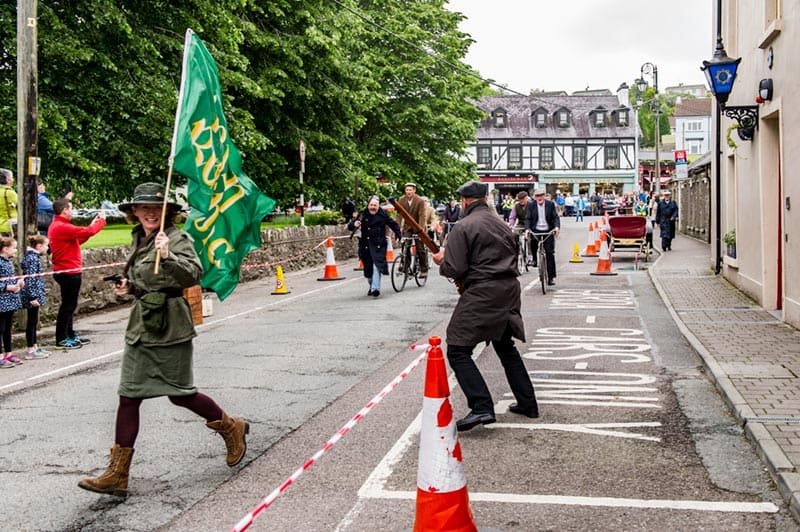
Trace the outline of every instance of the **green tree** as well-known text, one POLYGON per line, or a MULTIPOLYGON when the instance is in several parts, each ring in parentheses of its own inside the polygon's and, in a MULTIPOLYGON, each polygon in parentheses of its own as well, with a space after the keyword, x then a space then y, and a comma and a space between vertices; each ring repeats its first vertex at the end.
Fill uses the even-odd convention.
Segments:
MULTIPOLYGON (((298 140, 307 141, 306 196, 333 206, 358 183, 364 193, 382 191, 375 177, 386 177, 394 185, 417 180, 423 193, 444 197, 466 178, 471 167, 460 159, 481 115, 471 103, 486 92, 486 86, 462 61, 471 40, 457 29, 460 16, 445 10, 444 0, 397 2, 386 0, 326 0, 258 2, 254 0, 63 0, 39 3, 38 45, 39 153, 43 160, 43 177, 55 196, 69 183, 86 203, 129 197, 136 183, 146 180, 165 180, 181 70, 184 31, 190 27, 203 39, 219 66, 225 110, 232 136, 244 158, 244 171, 269 195, 285 206, 293 203, 299 192, 298 140)), ((0 5, 0 162, 13 168, 16 149, 16 7, 7 2, 0 5)))

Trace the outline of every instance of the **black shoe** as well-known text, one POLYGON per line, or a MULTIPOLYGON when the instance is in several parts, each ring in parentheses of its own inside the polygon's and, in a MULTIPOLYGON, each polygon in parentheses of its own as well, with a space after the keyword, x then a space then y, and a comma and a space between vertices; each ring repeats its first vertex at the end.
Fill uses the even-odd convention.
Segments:
POLYGON ((427 278, 428 276, 428 271, 423 271, 419 273, 418 277, 421 278, 427 278))
POLYGON ((526 410, 521 407, 516 403, 512 403, 508 408, 510 412, 521 415, 526 416, 530 418, 538 418, 539 416, 538 408, 526 410))
POLYGON ((531 267, 536 268, 538 267, 538 265, 536 261, 529 261, 528 265, 531 267))
POLYGON ((494 423, 496 420, 494 415, 489 413, 476 413, 471 411, 469 414, 456 422, 457 431, 467 431, 480 424, 484 425, 494 423))
POLYGON ((369 296, 373 296, 374 294, 374 290, 372 289, 370 289, 367 294, 369 296))
POLYGON ((554 279, 549 279, 547 283, 548 286, 555 286, 556 283, 554 279))
POLYGON ((372 296, 377 298, 378 297, 380 296, 380 292, 379 290, 375 290, 372 292, 372 296))

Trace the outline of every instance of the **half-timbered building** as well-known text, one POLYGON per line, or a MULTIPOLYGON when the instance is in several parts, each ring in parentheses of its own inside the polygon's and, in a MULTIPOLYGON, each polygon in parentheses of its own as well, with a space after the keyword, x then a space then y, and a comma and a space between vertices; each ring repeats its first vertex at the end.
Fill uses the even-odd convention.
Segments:
POLYGON ((637 178, 636 133, 636 117, 628 102, 628 86, 623 84, 615 95, 606 90, 596 94, 546 94, 490 96, 482 98, 477 106, 487 114, 477 129, 476 141, 469 149, 469 157, 476 163, 478 178, 500 193, 515 193, 521 190, 530 191, 537 182, 545 185, 548 192, 583 193, 587 194, 613 192, 618 194, 635 191, 637 178))

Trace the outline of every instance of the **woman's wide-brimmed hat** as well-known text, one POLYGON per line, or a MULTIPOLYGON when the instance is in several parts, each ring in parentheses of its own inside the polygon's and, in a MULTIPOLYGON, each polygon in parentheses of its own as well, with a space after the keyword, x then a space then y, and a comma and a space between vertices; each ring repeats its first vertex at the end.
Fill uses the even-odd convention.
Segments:
MULTIPOLYGON (((147 182, 139 185, 135 188, 133 198, 130 202, 122 203, 117 207, 123 212, 130 213, 134 205, 162 205, 164 202, 164 186, 157 183, 147 182)), ((178 203, 167 201, 167 208, 177 212, 181 210, 181 206, 178 203)))

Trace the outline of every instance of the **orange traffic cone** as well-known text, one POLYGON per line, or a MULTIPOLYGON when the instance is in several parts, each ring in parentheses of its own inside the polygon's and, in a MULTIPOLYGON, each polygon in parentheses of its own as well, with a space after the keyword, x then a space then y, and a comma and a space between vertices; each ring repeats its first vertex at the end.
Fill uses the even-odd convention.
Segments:
POLYGON ((457 436, 444 359, 441 347, 441 338, 432 335, 429 339, 430 348, 427 357, 419 452, 416 510, 414 532, 433 531, 477 532, 470 506, 462 460, 461 448, 457 436))
POLYGON ((395 260, 392 242, 392 238, 391 237, 387 237, 387 243, 386 260, 387 264, 391 264, 395 260))
POLYGON ((572 263, 582 263, 583 261, 580 257, 579 255, 580 247, 578 242, 575 242, 573 249, 573 253, 572 257, 569 262, 572 263))
POLYGON ((588 231, 588 238, 585 250, 583 256, 588 257, 598 257, 597 248, 595 243, 594 222, 589 222, 588 231))
POLYGON ((600 253, 599 252, 601 246, 601 242, 599 222, 598 221, 594 221, 594 233, 593 231, 595 241, 595 245, 596 253, 600 253))
POLYGON ((318 281, 331 281, 344 279, 344 277, 339 276, 335 261, 333 249, 333 239, 329 236, 326 243, 326 263, 323 278, 318 278, 318 281))
POLYGON ((287 289, 285 282, 282 266, 278 265, 276 271, 276 286, 275 290, 270 294, 275 295, 279 295, 291 293, 287 289))
POLYGON ((606 232, 601 230, 601 244, 598 262, 596 272, 591 272, 590 275, 617 275, 617 273, 611 271, 611 255, 608 246, 606 232))
POLYGON ((353 271, 363 271, 364 269, 364 265, 362 260, 360 259, 359 258, 359 263, 357 267, 353 269, 355 270, 353 271))

